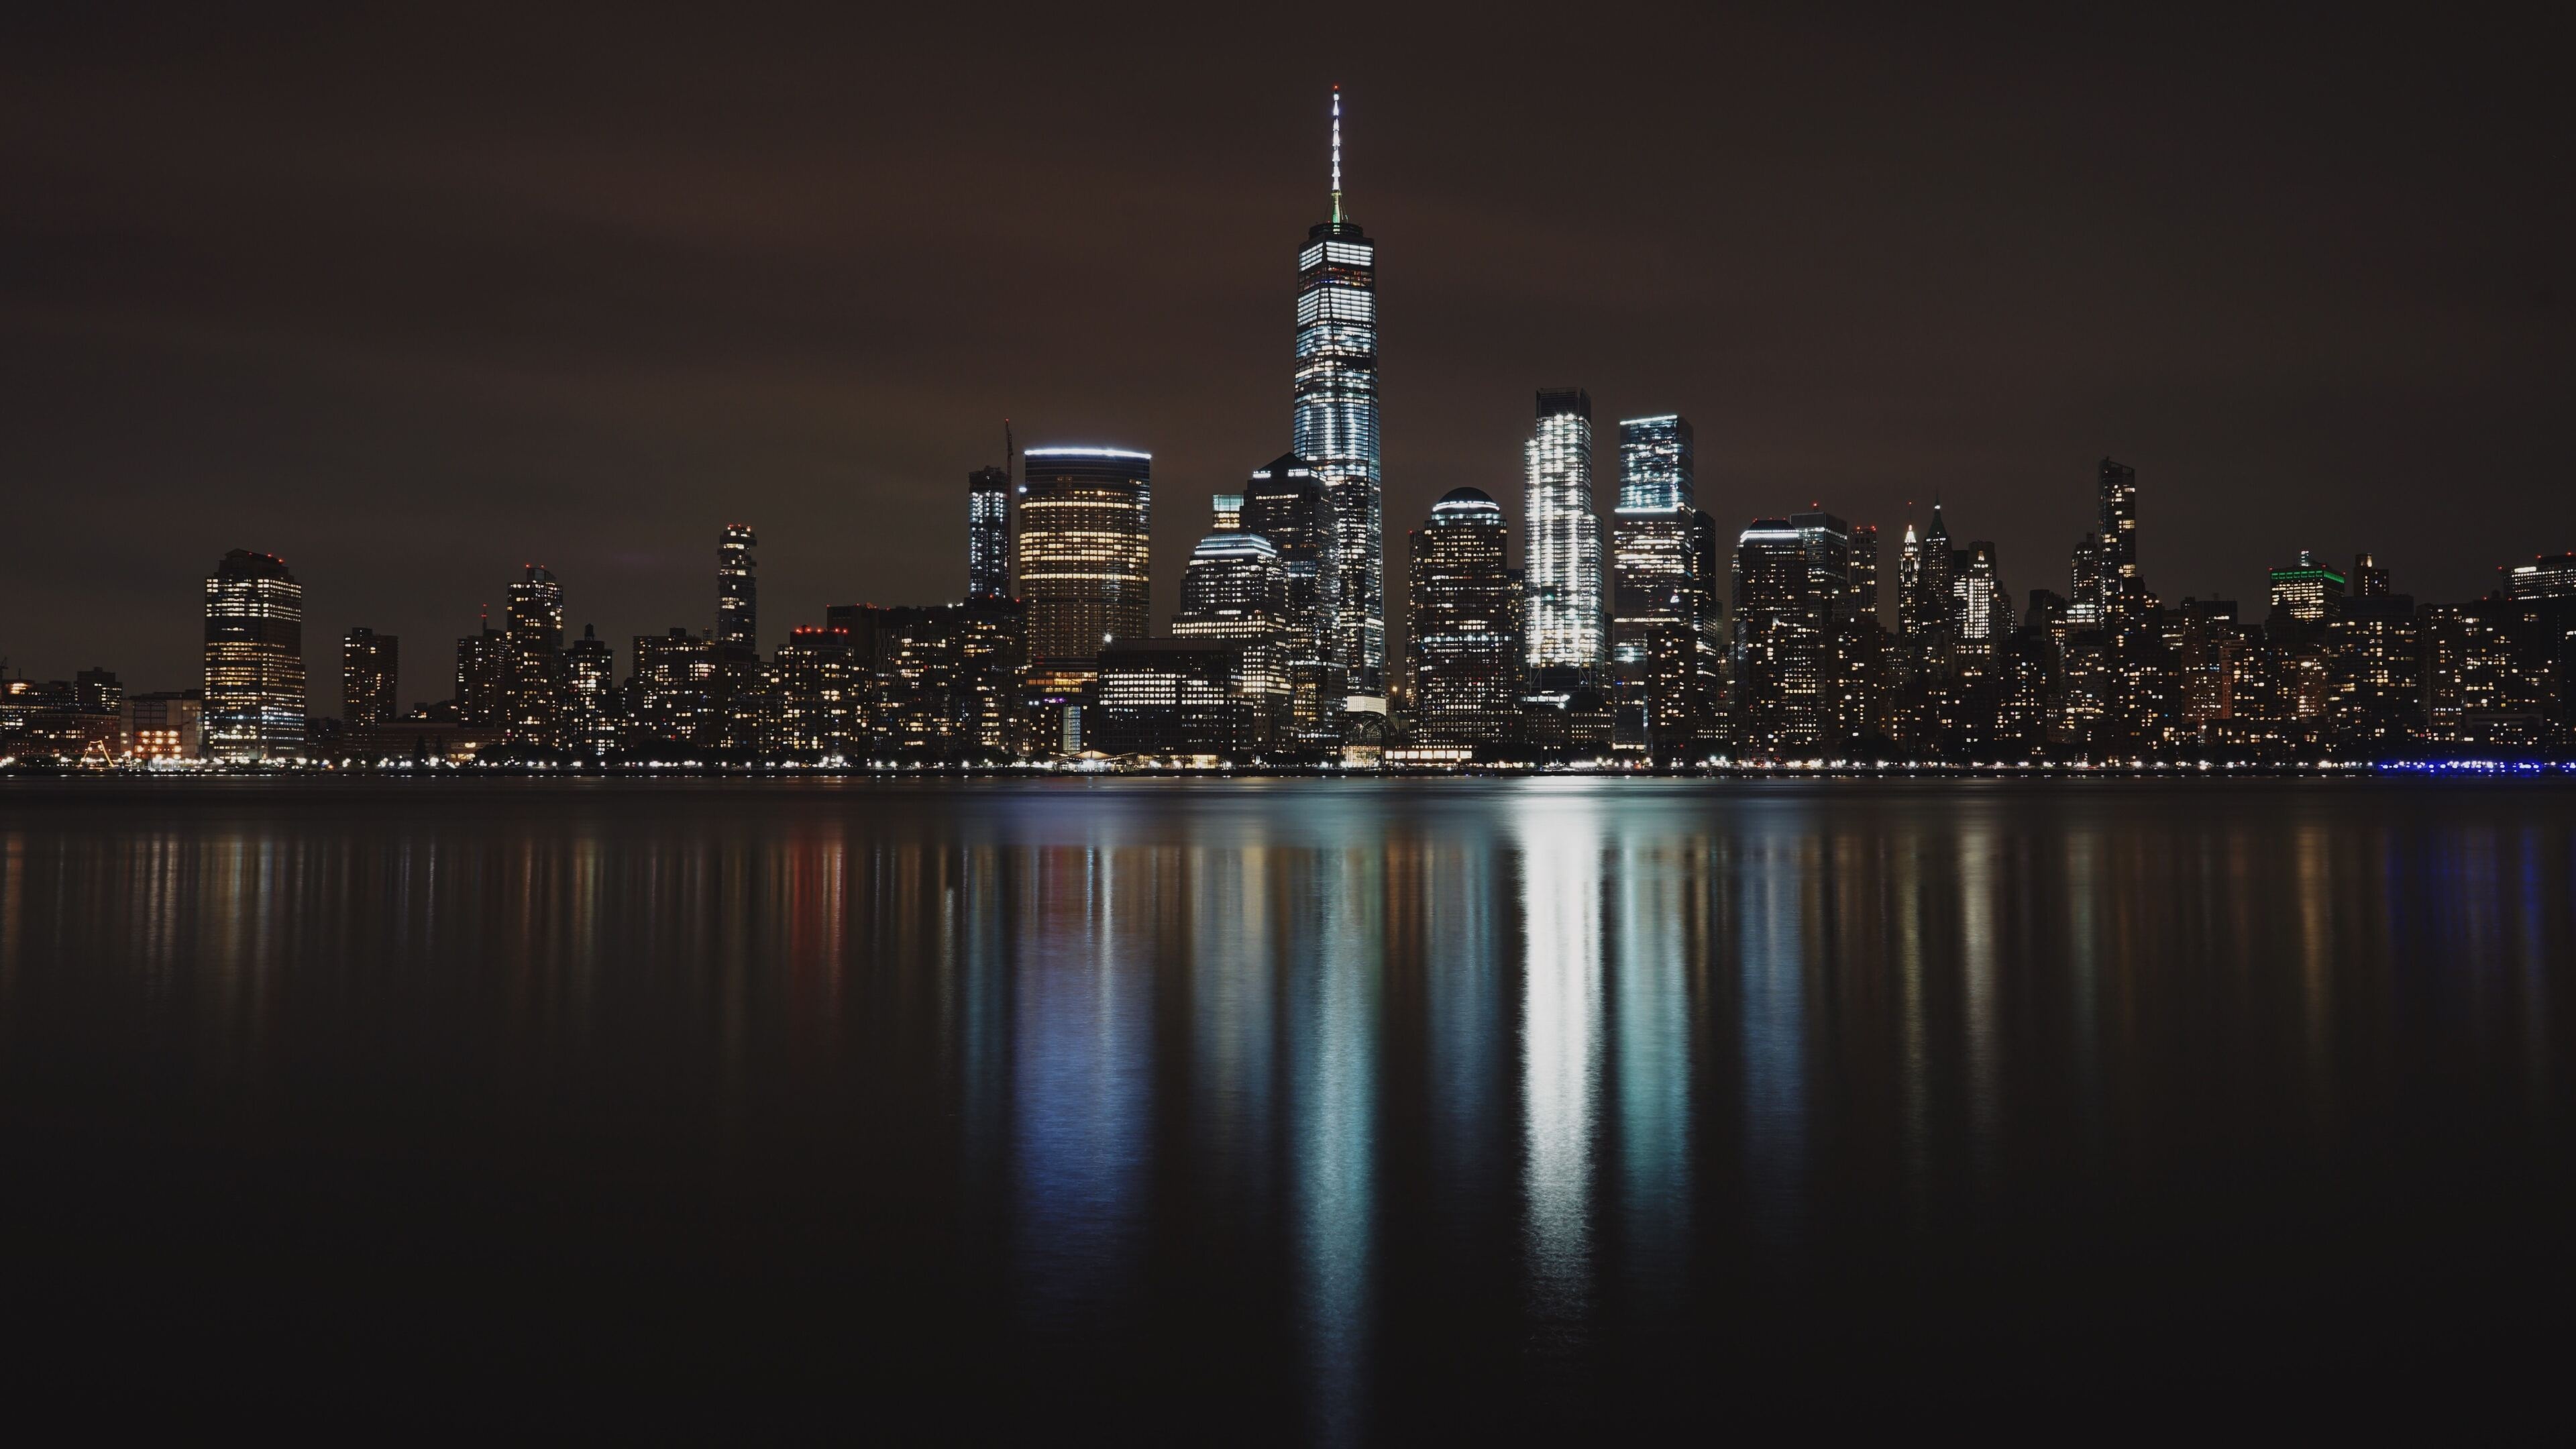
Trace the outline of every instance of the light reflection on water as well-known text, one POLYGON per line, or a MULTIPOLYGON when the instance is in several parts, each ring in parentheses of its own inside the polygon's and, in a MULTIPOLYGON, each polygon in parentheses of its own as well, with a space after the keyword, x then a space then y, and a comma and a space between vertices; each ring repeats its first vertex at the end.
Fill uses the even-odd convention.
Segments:
MULTIPOLYGON (((1933 1313, 1913 1288, 1973 1249, 2000 1319, 2023 1318, 2019 1233, 2062 1275, 2071 1242, 2156 1241, 2168 1222, 2248 1240, 2357 1182, 2395 1202, 2468 1165, 2559 1181, 2574 796, 2505 787, 1529 782, 957 785, 935 790, 715 787, 20 789, 0 795, 0 1043, 13 1145, 58 1167, 71 1217, 81 1183, 180 1180, 216 1158, 258 1164, 234 1184, 269 1219, 305 1212, 305 1158, 365 1163, 340 1200, 396 1236, 423 1181, 625 1215, 630 1245, 770 1295, 779 1333, 812 1317, 798 1282, 897 1283, 926 1363, 948 1350, 1014 1365, 1113 1413, 1156 1398, 1268 1404, 1257 1431, 1344 1441, 1440 1421, 1430 1404, 1477 1393, 1501 1425, 1532 1404, 1598 1403, 1640 1353, 1802 1335, 1830 1360, 1845 1329, 1796 1316, 1836 1302, 1875 1324, 1933 1313), (171 1157, 81 1158, 82 1137, 159 1144, 171 1157)), ((472 1243, 546 1257, 543 1229, 498 1212, 472 1243)))

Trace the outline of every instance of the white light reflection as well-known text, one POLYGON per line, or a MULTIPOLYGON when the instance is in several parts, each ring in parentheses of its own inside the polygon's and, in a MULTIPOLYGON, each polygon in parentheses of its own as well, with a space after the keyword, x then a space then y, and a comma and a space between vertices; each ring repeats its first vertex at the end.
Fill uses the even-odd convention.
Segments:
POLYGON ((1562 1344, 1578 1333, 1591 1305, 1593 1264, 1589 1216, 1601 1038, 1601 844, 1598 800, 1581 784, 1559 789, 1533 784, 1518 813, 1523 868, 1525 952, 1523 1076, 1527 1223, 1525 1240, 1538 1337, 1562 1344))

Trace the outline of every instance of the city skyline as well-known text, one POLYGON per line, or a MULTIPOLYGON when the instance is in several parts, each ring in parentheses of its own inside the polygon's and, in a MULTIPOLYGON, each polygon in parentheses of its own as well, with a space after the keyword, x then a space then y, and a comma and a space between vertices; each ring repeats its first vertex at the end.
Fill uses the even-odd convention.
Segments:
MULTIPOLYGON (((2420 509, 2420 492, 2546 475, 2545 395, 2558 379, 2545 295, 2480 293, 2435 328, 2395 282, 2354 275, 2353 231, 2317 232, 2295 266, 2182 250, 2152 209, 2123 209, 2102 285, 2134 286, 2180 256, 2201 262, 2148 312, 2114 297, 2070 307, 2031 245, 1958 273, 1962 219, 2010 214, 1971 186, 1951 211, 1917 212, 1912 249, 1807 261, 1764 251, 1741 222, 1686 230, 1635 208, 1633 145, 1662 158, 1670 205, 1739 207, 1814 242, 1822 219, 1782 206, 1783 163, 1706 126, 1629 104, 1521 117, 1403 64, 1425 41, 1398 26, 1330 76, 1265 68, 1211 110, 1207 137, 1173 138, 1174 98, 1134 103, 1080 138, 1095 166, 1146 168, 1156 185, 1094 187, 1167 245, 1142 253, 1042 227, 911 276, 900 387, 758 382, 775 349, 694 272, 672 294, 688 326, 650 347, 662 380, 597 363, 597 294, 570 286, 571 330, 517 334, 522 367, 470 304, 472 377, 421 351, 417 319, 373 283, 317 299, 290 243, 239 303, 273 306, 277 348, 253 344, 179 259, 220 259, 266 224, 255 216, 167 232, 170 260, 66 273, 51 241, 69 222, 150 238, 165 189, 109 126, 79 162, 22 138, 21 165, 84 165, 103 180, 90 213, 40 187, 12 202, 42 301, 10 334, 26 376, 7 430, 30 526, 74 545, 28 558, 0 584, 11 667, 39 678, 106 663, 147 687, 190 679, 190 639, 166 625, 214 550, 248 546, 289 558, 312 594, 308 662, 316 699, 336 698, 337 639, 350 624, 430 639, 464 632, 524 559, 547 558, 573 591, 570 618, 616 640, 696 620, 704 527, 738 515, 768 526, 773 615, 810 622, 828 602, 953 598, 955 476, 993 461, 986 439, 1004 414, 1029 438, 1125 440, 1155 454, 1182 518, 1278 448, 1284 233, 1316 217, 1321 98, 1340 79, 1365 161, 1367 210, 1396 309, 1386 440, 1385 593, 1400 596, 1401 532, 1454 486, 1517 501, 1528 388, 1558 378, 1582 381, 1608 418, 1677 409, 1700 424, 1699 500, 1725 533, 1815 501, 1897 533, 1938 494, 1997 547, 2007 588, 2061 587, 2059 559, 2098 515, 2068 484, 2107 452, 2150 478, 2151 568, 2163 593, 2258 599, 2265 570, 2302 548, 2334 561, 2375 550, 2420 596, 2461 599, 2576 531, 2555 489, 2491 512, 2420 509), (2411 338, 2414 354, 2479 379, 2384 393, 2350 379, 2354 341, 2411 338), (190 340, 104 328, 116 298, 149 295, 205 325, 190 340), (1964 276, 1987 309, 1947 353, 1921 330, 1964 276), (1894 307, 1895 346, 1842 324, 1827 279, 1894 307), (1573 206, 1527 193, 1531 174, 1576 156, 1599 177, 1573 206), (1216 210, 1182 203, 1181 175, 1241 194, 1216 210), (132 503, 113 529, 76 504, 102 496, 132 503), (1947 372, 1975 379, 1973 400, 1938 400, 1947 372), (419 380, 389 412, 386 368, 419 380), (885 405, 927 387, 937 399, 896 417, 885 405), (207 388, 242 394, 217 426, 207 388), (1063 270, 1079 257, 1108 268, 1078 285, 1063 270), (692 365, 689 334, 724 340, 692 365), (1143 329, 1091 325, 1121 311, 1143 329), (1869 356, 1866 380, 1834 369, 1869 356)), ((508 282, 546 230, 516 231, 486 194, 458 214, 482 241, 448 285, 508 282)), ((819 244, 841 271, 885 242, 858 223, 867 165, 824 194, 819 244)), ((2172 142, 2230 180, 2218 120, 2259 118, 2241 96, 2187 126, 2153 86, 2140 93, 2172 142)), ((217 105, 204 122, 245 156, 303 165, 316 154, 261 117, 217 105)), ((2474 229, 2500 249, 2480 274, 2517 285, 2557 223, 2527 214, 2474 229)), ((2118 148, 2129 132, 2081 118, 2070 144, 2153 196, 2157 174, 2118 148)), ((1823 143, 1821 176, 1860 165, 1895 133, 1883 100, 1854 112, 1854 144, 1823 143)), ((2448 166, 2507 167, 2468 120, 2436 120, 2428 145, 2448 166)), ((1171 614, 1191 530, 1155 530, 1153 617, 1171 614)), ((1752 48, 1792 72, 1848 37, 1790 28, 1752 48)), ((1014 113, 925 139, 1003 156, 1026 122, 1014 113)), ((2098 60, 2109 75, 2207 74, 2148 43, 2098 60)), ((2372 154, 2386 192, 2449 191, 2420 160, 2372 154)), ((2220 236, 2253 239, 2284 218, 2251 203, 2220 208, 2220 236)), ((1004 166, 996 188, 1040 209, 1067 191, 1004 166)), ((318 199, 346 189, 338 173, 305 165, 273 185, 318 199)), ((440 662, 407 654, 401 699, 437 698, 440 662)), ((630 209, 596 239, 613 256, 650 243, 630 209)), ((352 209, 361 254, 390 256, 397 240, 352 209)), ((805 335, 823 357, 869 330, 852 322, 805 335)), ((560 132, 577 145, 620 113, 603 104, 560 132)), ((2073 213, 2039 198, 2035 236, 2062 235, 2073 213)), ((748 212, 720 206, 705 224, 737 240, 748 212)), ((2412 103, 2365 115, 2370 124, 2423 120, 2412 103)), ((2022 86, 2039 70, 2017 51, 2001 79, 2022 86)), ((2075 36, 2033 35, 2029 50, 2078 49, 2075 36)), ((1612 510, 1607 465, 1595 468, 1595 509, 1612 510)), ((2236 66, 2287 38, 2256 34, 2236 66)), ((1781 101, 1773 84, 1720 104, 1781 101)), ((947 237, 935 205, 905 211, 947 237)), ((2335 69, 2284 80, 2298 94, 2335 69)))

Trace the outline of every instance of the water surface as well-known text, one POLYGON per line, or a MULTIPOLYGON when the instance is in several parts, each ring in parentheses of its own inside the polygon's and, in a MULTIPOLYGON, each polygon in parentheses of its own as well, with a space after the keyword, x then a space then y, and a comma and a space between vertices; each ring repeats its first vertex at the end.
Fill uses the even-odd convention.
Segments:
POLYGON ((2525 785, 2352 782, 1675 782, 1538 780, 815 784, 254 781, 0 784, 0 1273, 23 1376, 105 1406, 383 1427, 711 1433, 928 1423, 962 1436, 1111 1429, 1261 1440, 1387 1440, 1484 1431, 1875 1422, 2206 1423, 2220 1410, 2299 1422, 2499 1414, 2554 1383, 2566 1336, 2574 792, 2525 785))

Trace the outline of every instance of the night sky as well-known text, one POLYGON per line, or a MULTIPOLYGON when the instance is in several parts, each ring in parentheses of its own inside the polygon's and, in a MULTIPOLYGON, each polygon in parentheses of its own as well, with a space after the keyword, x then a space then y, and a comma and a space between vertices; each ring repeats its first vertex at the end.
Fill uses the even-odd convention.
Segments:
MULTIPOLYGON (((1894 539, 1937 491, 1958 538, 1993 538, 2016 603, 2064 579, 2104 452, 2139 469, 2143 571, 2165 599, 2221 593, 2261 616, 2262 570, 2299 550, 2379 552, 2401 591, 2450 600, 2484 592, 2499 562, 2576 547, 2568 474, 2570 137, 2555 41, 2430 10, 2383 29, 2351 6, 2253 31, 2240 17, 2134 5, 2134 29, 2042 11, 1977 20, 1852 10, 1772 21, 1589 6, 1111 10, 934 7, 952 23, 864 5, 829 24, 729 5, 687 19, 525 4, 231 17, 60 5, 0 27, 0 655, 38 679, 101 663, 139 690, 197 684, 201 579, 228 547, 279 552, 305 584, 314 709, 337 713, 337 636, 353 623, 404 636, 406 703, 449 694, 453 641, 532 559, 564 579, 569 619, 613 638, 713 622, 715 542, 728 520, 759 529, 764 648, 835 601, 934 602, 963 590, 963 477, 999 457, 1005 415, 1024 443, 1107 441, 1155 453, 1158 622, 1216 492, 1287 447, 1295 250, 1324 211, 1327 88, 1346 88, 1350 213, 1380 241, 1389 554, 1445 489, 1483 486, 1521 523, 1521 451, 1537 386, 1584 385, 1600 419, 1678 409, 1698 426, 1701 502, 1727 527, 1817 501, 1894 539)), ((1595 468, 1605 503, 1616 485, 1606 425, 1595 468)))

